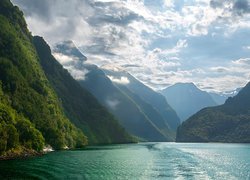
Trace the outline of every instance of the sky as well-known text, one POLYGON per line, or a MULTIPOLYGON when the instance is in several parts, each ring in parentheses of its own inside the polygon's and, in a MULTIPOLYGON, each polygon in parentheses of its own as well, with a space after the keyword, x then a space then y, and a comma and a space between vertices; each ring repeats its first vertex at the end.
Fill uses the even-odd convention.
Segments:
POLYGON ((219 92, 229 91, 245 85, 250 79, 250 0, 136 0, 41 0, 37 1, 31 0, 11 0, 14 4, 19 6, 24 13, 29 28, 33 35, 43 36, 48 43, 53 47, 56 43, 66 40, 72 40, 89 60, 87 62, 103 67, 107 65, 121 68, 129 72, 134 76, 149 86, 156 90, 164 88, 178 82, 193 82, 200 88, 204 90, 219 92))

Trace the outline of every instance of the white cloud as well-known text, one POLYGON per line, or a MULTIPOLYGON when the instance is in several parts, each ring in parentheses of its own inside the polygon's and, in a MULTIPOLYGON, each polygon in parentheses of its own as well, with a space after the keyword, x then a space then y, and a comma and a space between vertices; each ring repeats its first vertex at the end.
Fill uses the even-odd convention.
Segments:
POLYGON ((84 80, 82 81, 86 80, 86 75, 90 72, 86 69, 76 69, 75 67, 69 66, 64 67, 67 69, 74 79, 79 80, 84 80))
POLYGON ((112 76, 108 76, 111 81, 118 84, 122 84, 125 85, 130 83, 129 79, 128 78, 123 76, 119 78, 116 78, 112 76))
POLYGON ((221 73, 225 73, 229 71, 231 71, 227 68, 222 66, 218 66, 214 67, 211 67, 210 70, 214 72, 221 73))
POLYGON ((174 1, 172 0, 164 0, 164 5, 168 8, 173 8, 174 6, 174 1))
POLYGON ((216 90, 219 92, 223 92, 228 91, 241 87, 245 86, 246 82, 246 80, 241 76, 228 75, 224 76, 219 76, 211 78, 212 77, 205 78, 202 80, 200 80, 198 84, 202 85, 200 87, 204 90, 211 91, 216 90), (211 87, 213 88, 211 90, 210 86, 211 87), (209 88, 207 88, 208 86, 209 88))
POLYGON ((78 69, 79 63, 81 64, 82 62, 78 60, 80 59, 74 56, 68 56, 64 54, 58 53, 53 53, 53 55, 56 59, 56 60, 62 64, 64 68, 68 70, 72 77, 77 80, 86 80, 86 76, 89 72, 88 70, 80 66, 78 69))
POLYGON ((106 103, 112 110, 116 110, 117 107, 120 103, 120 101, 116 99, 111 98, 107 98, 105 102, 106 102, 106 103))
POLYGON ((246 50, 250 50, 250 46, 243 46, 243 49, 246 50))
POLYGON ((63 65, 66 66, 71 63, 77 60, 76 58, 75 60, 75 57, 68 56, 60 53, 53 53, 53 55, 57 60, 58 61, 63 65))
POLYGON ((240 58, 240 59, 232 61, 233 64, 244 66, 250 66, 250 58, 240 58))
MULTIPOLYGON (((40 3, 30 0, 12 0, 25 10, 26 19, 29 27, 33 33, 43 36, 52 45, 57 42, 72 39, 76 44, 88 58, 88 62, 101 66, 109 64, 120 66, 147 84, 156 89, 171 84, 178 82, 195 82, 199 83, 204 87, 209 84, 218 90, 229 89, 231 83, 232 89, 235 84, 237 77, 242 84, 244 77, 246 82, 249 78, 248 68, 248 59, 241 58, 231 53, 238 50, 233 47, 222 49, 217 49, 220 43, 228 47, 228 44, 239 44, 246 54, 250 48, 239 42, 242 36, 231 39, 234 33, 238 33, 243 29, 247 32, 250 28, 250 14, 236 14, 233 8, 234 1, 220 1, 223 6, 212 6, 209 0, 178 1, 168 0, 157 1, 152 0, 152 3, 162 3, 156 8, 152 8, 146 5, 146 1, 140 0, 76 0, 66 1, 56 0, 52 1, 48 0, 41 0, 40 3), (230 54, 226 59, 220 58, 226 62, 215 64, 211 61, 222 54, 230 54), (223 79, 220 75, 227 77, 235 77, 235 81, 228 81, 225 86, 221 84, 223 79), (210 43, 211 38, 215 39, 214 44, 210 43), (239 59, 231 62, 231 59, 239 59), (210 49, 215 50, 210 53, 210 49)), ((79 69, 73 67, 74 63, 78 63, 74 57, 64 56, 60 54, 53 54, 71 73, 76 78, 80 78, 84 79, 88 72, 84 70, 81 74, 79 69)), ((127 79, 115 79, 115 81, 123 83, 129 83, 127 79)), ((244 57, 249 57, 250 55, 245 54, 244 57)), ((247 38, 250 33, 246 33, 247 38)))

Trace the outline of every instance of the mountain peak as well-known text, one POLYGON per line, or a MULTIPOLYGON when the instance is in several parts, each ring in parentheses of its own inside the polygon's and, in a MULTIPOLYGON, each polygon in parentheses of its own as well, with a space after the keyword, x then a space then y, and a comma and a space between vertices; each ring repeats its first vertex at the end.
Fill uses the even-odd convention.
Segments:
POLYGON ((161 94, 162 93, 169 91, 171 89, 173 89, 174 91, 174 89, 183 91, 187 91, 191 90, 202 91, 192 82, 184 82, 186 83, 182 82, 178 82, 178 83, 172 85, 164 89, 160 90, 161 94))
POLYGON ((125 72, 123 68, 117 65, 109 64, 101 66, 101 69, 108 70, 115 72, 125 72))
POLYGON ((55 45, 53 49, 53 54, 56 56, 64 56, 66 60, 66 57, 68 57, 68 59, 72 59, 77 60, 81 62, 87 61, 87 57, 83 55, 83 54, 74 43, 72 40, 66 40, 61 42, 60 42, 55 45))
POLYGON ((161 91, 160 91, 166 98, 168 102, 176 111, 178 115, 181 119, 183 121, 185 120, 193 114, 205 107, 213 106, 217 105, 212 98, 208 93, 199 89, 195 84, 191 82, 192 83, 177 83, 161 91))
POLYGON ((192 82, 188 82, 184 83, 180 82, 173 85, 174 86, 181 86, 186 87, 199 88, 192 82))

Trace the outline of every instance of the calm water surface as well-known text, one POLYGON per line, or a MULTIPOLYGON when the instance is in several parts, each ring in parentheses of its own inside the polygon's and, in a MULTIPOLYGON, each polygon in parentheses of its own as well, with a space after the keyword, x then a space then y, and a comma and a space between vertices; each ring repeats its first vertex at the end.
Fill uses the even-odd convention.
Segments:
POLYGON ((91 147, 86 150, 76 151, 69 151, 53 152, 41 157, 32 158, 27 160, 4 161, 0 162, 0 179, 88 179, 94 179, 98 180, 103 179, 162 179, 229 179, 250 179, 250 144, 205 144, 201 143, 197 144, 160 143, 143 143, 139 144, 120 145, 91 147))

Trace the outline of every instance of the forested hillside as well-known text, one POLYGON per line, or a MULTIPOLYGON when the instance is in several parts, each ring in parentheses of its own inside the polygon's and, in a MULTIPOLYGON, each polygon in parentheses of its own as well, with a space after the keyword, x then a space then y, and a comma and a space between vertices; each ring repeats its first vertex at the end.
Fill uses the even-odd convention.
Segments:
POLYGON ((45 75, 39 63, 36 51, 32 43, 32 36, 28 30, 22 13, 17 7, 13 6, 9 0, 1 0, 0 3, 0 64, 1 99, 0 106, 0 132, 1 136, 0 141, 0 155, 10 151, 18 150, 20 152, 24 149, 33 149, 39 151, 43 148, 44 144, 50 144, 54 149, 81 147, 87 144, 87 140, 83 133, 78 129, 68 120, 64 114, 58 98, 45 75))
POLYGON ((217 142, 250 143, 250 83, 248 83, 235 97, 227 99, 227 101, 223 105, 215 107, 206 108, 200 111, 191 117, 178 128, 176 141, 181 142, 217 142))

